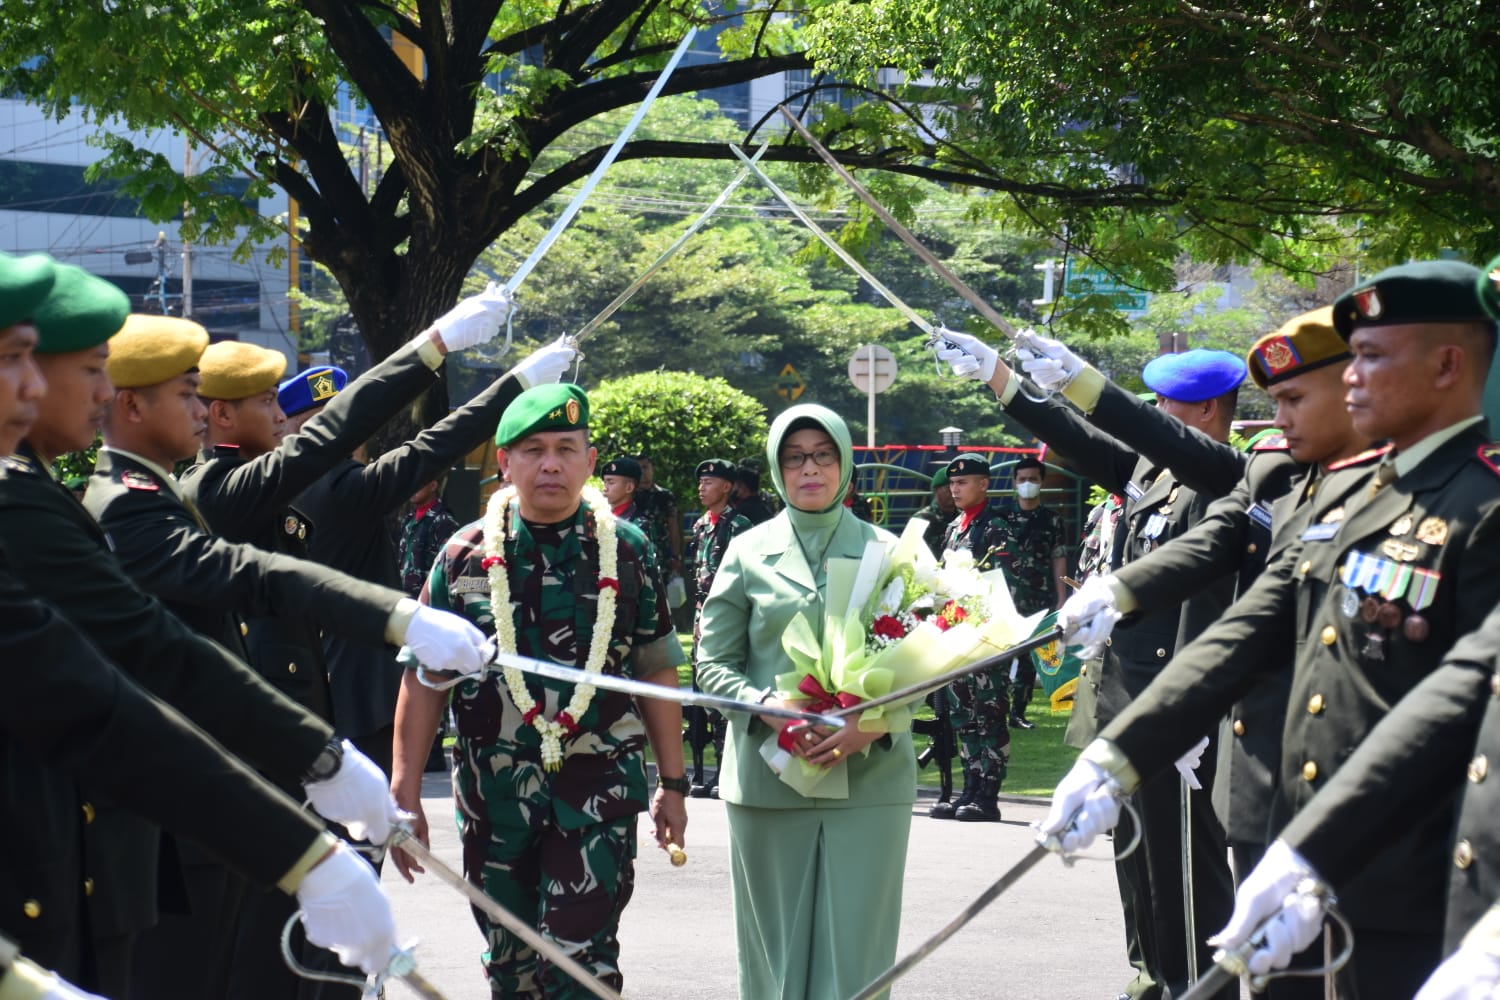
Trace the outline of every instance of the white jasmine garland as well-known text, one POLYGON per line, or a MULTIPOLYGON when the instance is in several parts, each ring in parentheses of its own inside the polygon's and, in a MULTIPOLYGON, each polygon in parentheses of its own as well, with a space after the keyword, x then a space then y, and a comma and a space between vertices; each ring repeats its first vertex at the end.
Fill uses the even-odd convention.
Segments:
MULTIPOLYGON (((589 507, 599 552, 598 604, 584 671, 602 672, 609 652, 616 615, 619 590, 616 521, 604 497, 596 489, 585 487, 581 497, 589 507)), ((509 529, 511 508, 517 494, 513 485, 495 493, 487 507, 484 522, 484 557, 482 564, 488 575, 497 651, 515 655, 517 643, 504 545, 509 529)), ((523 722, 530 723, 540 733, 542 762, 546 771, 559 771, 562 760, 562 739, 572 735, 591 704, 596 688, 587 684, 576 685, 568 705, 552 719, 547 719, 526 685, 523 671, 507 666, 502 672, 512 700, 523 715, 523 722)))

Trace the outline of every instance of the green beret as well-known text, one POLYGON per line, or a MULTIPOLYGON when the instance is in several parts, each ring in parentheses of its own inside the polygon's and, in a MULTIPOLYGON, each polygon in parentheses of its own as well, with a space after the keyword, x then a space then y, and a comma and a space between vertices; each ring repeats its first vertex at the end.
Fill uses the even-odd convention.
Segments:
POLYGON ((1483 308, 1495 321, 1500 322, 1500 255, 1490 261, 1478 278, 1476 290, 1483 308))
POLYGON ((1351 358, 1346 343, 1333 328, 1333 307, 1324 307, 1293 318, 1276 331, 1263 337, 1254 344, 1246 356, 1246 363, 1253 380, 1263 389, 1312 370, 1351 358))
POLYGON ((642 470, 638 462, 628 457, 621 457, 606 463, 600 471, 600 476, 619 476, 631 479, 638 483, 642 476, 642 470))
POLYGON ((129 296, 113 284, 74 265, 56 264, 56 278, 49 295, 34 311, 32 317, 39 334, 38 352, 50 354, 65 353, 93 348, 103 344, 122 327, 130 311, 129 296))
POLYGON ((1457 261, 1422 261, 1388 268, 1339 296, 1333 304, 1335 330, 1346 342, 1355 328, 1411 324, 1494 322, 1494 318, 1481 302, 1480 287, 1484 274, 1470 264, 1457 261))
POLYGON ((589 417, 588 399, 582 387, 569 383, 556 383, 532 387, 521 393, 506 409, 497 428, 495 442, 498 447, 507 448, 523 437, 539 432, 587 429, 589 417))
POLYGON ((694 474, 698 478, 708 477, 724 479, 734 483, 736 479, 735 467, 733 463, 723 459, 716 458, 706 460, 698 464, 694 474))
POLYGON ((0 253, 0 330, 32 319, 36 309, 47 297, 54 285, 56 268, 51 258, 40 254, 17 257, 0 253))
POLYGON ((968 453, 960 455, 947 465, 948 477, 970 475, 980 475, 988 479, 991 475, 990 463, 986 457, 977 453, 968 453))
POLYGON ((286 366, 286 357, 277 351, 240 341, 222 341, 210 345, 204 350, 198 364, 201 375, 199 394, 204 399, 234 401, 248 398, 278 387, 286 366))
POLYGON ((157 315, 131 314, 120 331, 109 339, 110 353, 105 366, 111 382, 116 388, 137 388, 156 385, 195 369, 210 341, 206 328, 190 320, 157 315))
POLYGON ((948 484, 949 480, 949 472, 946 465, 936 471, 931 480, 931 489, 935 490, 948 484))

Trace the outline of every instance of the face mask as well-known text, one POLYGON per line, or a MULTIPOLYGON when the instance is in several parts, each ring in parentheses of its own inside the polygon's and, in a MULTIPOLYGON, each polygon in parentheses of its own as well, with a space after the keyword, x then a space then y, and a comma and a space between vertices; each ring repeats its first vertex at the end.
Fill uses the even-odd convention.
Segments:
POLYGON ((1018 498, 1023 499, 1035 499, 1039 497, 1041 490, 1041 484, 1034 482, 1020 482, 1015 485, 1015 491, 1018 498))

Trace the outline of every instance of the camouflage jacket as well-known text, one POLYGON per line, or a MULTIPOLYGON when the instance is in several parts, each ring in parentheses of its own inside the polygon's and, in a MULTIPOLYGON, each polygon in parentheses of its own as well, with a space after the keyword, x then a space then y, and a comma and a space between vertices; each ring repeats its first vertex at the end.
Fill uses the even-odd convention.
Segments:
POLYGON ((943 544, 947 528, 958 516, 956 509, 946 513, 934 501, 916 512, 912 517, 926 519, 929 523, 924 532, 924 540, 934 555, 940 558, 943 551, 943 544))
POLYGON ((1003 553, 996 556, 996 564, 1004 569, 1017 609, 1025 614, 1052 608, 1055 602, 1055 582, 1053 578, 1053 559, 1065 556, 1063 525, 1060 516, 1054 511, 1042 506, 1028 512, 1013 504, 999 511, 993 521, 1002 526, 1006 537, 1003 553))
POLYGON ((1000 557, 1004 555, 1009 536, 996 508, 986 505, 967 524, 962 510, 948 525, 943 536, 943 550, 963 550, 971 552, 978 567, 982 570, 989 570, 1001 564, 1000 557))
POLYGON ((731 505, 727 507, 716 517, 705 511, 694 523, 690 546, 699 609, 707 596, 730 539, 752 527, 752 523, 731 505))
MULTIPOLYGON (((499 673, 458 685, 452 705, 465 765, 481 768, 485 780, 507 783, 509 798, 533 800, 543 784, 559 826, 570 830, 644 810, 648 801, 644 770, 645 729, 634 700, 627 695, 597 691, 575 735, 564 740, 561 771, 550 775, 541 768, 539 732, 523 719, 499 673)), ((585 503, 571 520, 552 525, 529 524, 513 512, 505 549, 519 654, 578 667, 585 665, 597 608, 598 547, 585 503)), ((602 672, 640 678, 686 661, 663 600, 659 600, 646 539, 633 525, 616 521, 619 591, 612 645, 602 672)), ((430 574, 423 601, 436 608, 459 612, 487 633, 495 631, 488 576, 481 564, 485 554, 482 520, 463 527, 450 538, 430 574)), ((568 705, 574 685, 528 676, 526 686, 550 719, 568 705)))
POLYGON ((630 520, 644 532, 654 548, 660 569, 665 573, 673 556, 668 525, 678 517, 678 505, 674 494, 660 485, 655 485, 650 489, 638 489, 634 495, 635 512, 630 520))
POLYGON ((413 597, 419 593, 446 540, 458 529, 458 523, 442 500, 436 500, 428 509, 410 513, 402 525, 399 557, 402 589, 413 597))

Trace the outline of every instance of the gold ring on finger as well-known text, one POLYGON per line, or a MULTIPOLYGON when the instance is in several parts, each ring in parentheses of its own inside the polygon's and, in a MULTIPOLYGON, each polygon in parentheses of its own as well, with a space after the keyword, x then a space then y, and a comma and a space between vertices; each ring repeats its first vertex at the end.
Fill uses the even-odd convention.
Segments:
POLYGON ((835 746, 832 751, 832 756, 837 760, 841 755, 841 750, 835 746))

